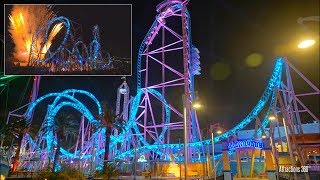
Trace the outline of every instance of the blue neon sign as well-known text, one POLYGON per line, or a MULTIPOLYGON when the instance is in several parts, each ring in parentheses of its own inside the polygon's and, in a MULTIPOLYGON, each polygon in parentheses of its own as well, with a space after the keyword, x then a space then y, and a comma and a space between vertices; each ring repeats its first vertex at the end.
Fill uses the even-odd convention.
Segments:
POLYGON ((262 142, 250 140, 243 140, 241 141, 235 141, 228 144, 228 151, 235 151, 236 149, 243 148, 254 148, 263 149, 264 147, 264 143, 262 142))

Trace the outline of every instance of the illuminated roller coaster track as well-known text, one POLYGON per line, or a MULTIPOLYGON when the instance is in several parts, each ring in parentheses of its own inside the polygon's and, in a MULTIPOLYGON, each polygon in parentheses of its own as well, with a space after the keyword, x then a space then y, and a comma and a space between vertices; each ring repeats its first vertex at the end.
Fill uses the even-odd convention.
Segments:
POLYGON ((98 25, 94 26, 92 31, 93 39, 89 45, 89 50, 83 41, 75 41, 71 28, 71 24, 70 20, 65 17, 61 16, 52 19, 45 25, 37 30, 37 32, 33 35, 31 44, 30 48, 30 52, 28 65, 33 66, 39 63, 48 63, 53 62, 58 63, 62 59, 57 57, 65 52, 68 55, 63 58, 66 62, 68 57, 72 57, 81 63, 84 61, 92 65, 96 70, 96 64, 98 60, 102 62, 107 61, 106 66, 108 67, 112 61, 108 52, 105 58, 102 57, 98 25), (50 38, 50 30, 59 23, 62 23, 66 30, 63 39, 58 47, 53 51, 50 50, 50 45, 46 44, 50 38), (78 48, 81 44, 82 51, 80 52, 78 48), (45 32, 43 37, 40 36, 45 32), (44 48, 48 50, 43 51, 44 48), (48 47, 42 47, 47 45, 48 47))
MULTIPOLYGON (((187 111, 187 119, 189 132, 188 143, 189 152, 199 152, 204 146, 212 144, 211 139, 202 140, 198 130, 196 114, 190 107, 190 103, 194 98, 193 76, 200 74, 199 59, 198 50, 191 44, 191 35, 190 16, 184 4, 180 1, 171 0, 173 1, 166 1, 157 6, 158 15, 144 39, 139 49, 137 65, 137 94, 132 100, 129 118, 124 132, 116 136, 111 136, 111 142, 110 149, 117 149, 118 145, 122 146, 114 156, 110 155, 111 159, 124 159, 128 160, 137 154, 144 155, 149 159, 154 160, 159 158, 168 160, 170 154, 175 154, 175 161, 182 160, 173 151, 173 149, 183 149, 183 144, 173 143, 169 142, 170 136, 169 129, 173 130, 181 128, 181 122, 172 122, 172 112, 181 115, 165 98, 165 87, 171 87, 184 86, 185 103, 187 111), (178 54, 176 50, 183 50, 183 58, 184 72, 181 73, 167 63, 171 60, 165 56, 167 52, 175 52, 177 61, 178 54), (151 104, 150 96, 162 103, 162 121, 160 124, 156 124, 151 104), (158 85, 147 72, 157 73, 147 65, 154 61, 162 66, 162 80, 158 85), (169 23, 169 17, 177 16, 182 18, 182 36, 165 25, 169 23), (164 69, 169 70, 179 77, 165 82, 164 69), (165 33, 173 35, 177 40, 165 45, 164 40, 168 41, 164 36, 165 33), (150 50, 151 44, 161 44, 161 47, 154 50, 150 50), (154 54, 162 54, 157 59, 154 54), (149 133, 150 137, 145 135, 149 133), (149 110, 149 114, 145 113, 149 110)), ((289 92, 288 94, 282 93, 283 98, 287 100, 287 109, 294 109, 295 115, 293 124, 301 127, 301 124, 298 112, 302 112, 297 107, 297 103, 304 107, 304 111, 309 113, 315 120, 320 121, 298 98, 295 94, 290 74, 290 68, 294 70, 301 77, 312 87, 315 92, 301 95, 313 95, 320 94, 319 89, 315 86, 284 58, 278 58, 275 64, 273 72, 263 93, 261 98, 250 113, 238 124, 226 132, 214 138, 214 142, 217 143, 234 136, 252 122, 263 115, 262 127, 258 129, 258 136, 261 137, 262 131, 267 127, 269 114, 274 111, 280 112, 277 104, 280 100, 279 91, 289 92), (281 74, 284 69, 286 74, 281 74), (264 114, 262 110, 268 110, 264 114), (282 81, 283 77, 287 78, 282 81)), ((205 156, 200 159, 191 157, 190 162, 199 161, 206 161, 205 156)), ((293 112, 282 112, 282 114, 289 114, 293 112)), ((221 154, 214 157, 221 158, 221 154)), ((291 121, 289 118, 285 121, 291 121)))
MULTIPOLYGON (((284 62, 281 57, 276 62, 274 70, 267 86, 261 98, 256 105, 252 111, 237 125, 230 130, 214 138, 215 143, 219 142, 224 139, 231 137, 244 128, 253 121, 265 106, 270 98, 271 100, 268 110, 267 114, 265 116, 263 123, 263 128, 267 128, 268 122, 267 118, 269 114, 271 109, 274 107, 275 91, 276 88, 279 88, 281 80, 281 73, 284 62)), ((148 145, 129 150, 121 153, 114 157, 116 159, 122 159, 126 157, 132 157, 135 151, 139 152, 152 151, 168 148, 169 149, 179 148, 183 148, 183 144, 154 144, 152 145, 148 145)), ((141 96, 143 92, 141 89, 133 100, 132 108, 130 112, 130 116, 129 121, 127 125, 126 130, 130 128, 136 128, 135 121, 136 112, 138 101, 137 97, 141 96)), ((188 143, 188 147, 195 148, 200 148, 205 145, 211 145, 211 139, 201 141, 193 142, 188 143)), ((122 138, 121 133, 119 137, 113 137, 112 140, 114 142, 123 142, 122 138)), ((148 89, 148 91, 155 93, 159 93, 153 89, 148 89)), ((220 157, 222 155, 217 155, 216 158, 220 157)), ((261 129, 260 132, 261 135, 261 129)))
POLYGON ((30 53, 28 65, 33 65, 34 63, 41 62, 46 62, 46 63, 50 60, 63 49, 63 47, 67 41, 68 36, 69 38, 70 32, 70 20, 62 16, 51 19, 46 25, 42 27, 33 35, 30 49, 30 53), (54 52, 51 52, 49 48, 47 51, 49 55, 42 59, 41 60, 42 48, 37 47, 40 45, 37 43, 42 42, 44 46, 45 44, 49 39, 50 31, 49 31, 57 22, 61 22, 66 28, 65 36, 64 37, 61 43, 58 47, 54 52), (44 37, 40 37, 40 34, 44 31, 45 31, 45 33, 44 37))
MULTIPOLYGON (((180 86, 184 86, 186 100, 187 118, 190 127, 189 147, 197 150, 201 149, 203 145, 211 144, 211 140, 201 141, 201 137, 198 130, 198 124, 195 112, 190 107, 190 103, 194 98, 194 93, 193 76, 200 73, 198 50, 191 44, 191 28, 190 15, 185 7, 186 5, 179 1, 166 1, 157 7, 158 14, 152 26, 143 41, 139 49, 137 69, 137 94, 132 101, 132 107, 130 111, 130 116, 125 131, 116 137, 111 137, 111 147, 116 147, 117 142, 127 147, 134 147, 127 151, 121 151, 113 158, 120 159, 132 156, 136 150, 150 155, 150 152, 154 152, 166 158, 169 156, 167 152, 162 152, 163 150, 183 147, 183 145, 169 143, 164 141, 165 135, 170 127, 170 116, 171 110, 181 116, 177 110, 167 103, 164 97, 164 91, 165 87, 180 86), (157 61, 162 67, 168 69, 180 77, 179 78, 165 82, 164 74, 162 71, 162 82, 155 85, 149 85, 148 80, 152 82, 149 78, 148 73, 148 64, 152 60, 157 61), (149 95, 154 96, 163 103, 164 110, 162 115, 163 120, 161 125, 155 124, 152 111, 150 111, 152 117, 147 117, 147 106, 152 109, 149 97, 149 95), (164 58, 164 53, 178 50, 183 50, 183 58, 184 72, 179 72, 165 63, 170 60, 164 58), (172 16, 178 16, 182 17, 182 36, 165 25, 172 16), (152 143, 147 142, 146 131, 150 131, 150 128, 143 126, 143 132, 138 127, 150 123, 150 119, 153 119, 153 127, 161 127, 162 131, 158 132, 154 129, 153 133, 156 138, 152 137, 155 141, 152 143), (157 44, 154 40, 159 32, 160 33, 162 28, 162 46, 155 50, 148 49, 152 43, 157 44), (165 46, 163 42, 166 38, 164 36, 164 30, 166 30, 177 38, 177 40, 165 46), (162 52, 162 57, 160 61, 152 55, 162 52), (145 107, 143 113, 138 113, 141 106, 145 107), (144 121, 138 121, 144 115, 144 121), (161 93, 156 89, 161 87, 161 93), (141 68, 144 62, 145 68, 141 68), (143 106, 142 100, 146 103, 143 106), (146 72, 143 77, 142 72, 146 72)), ((259 113, 263 108, 271 96, 274 99, 273 89, 279 86, 281 75, 281 67, 283 62, 279 59, 276 64, 275 69, 267 87, 262 97, 256 106, 242 122, 227 132, 215 138, 216 143, 235 134, 249 124, 259 113)), ((181 122, 176 122, 174 127, 182 126, 181 122)), ((266 126, 267 121, 264 121, 264 126, 266 126)), ((150 158, 157 158, 155 156, 150 158)))
MULTIPOLYGON (((55 121, 55 117, 60 110, 65 107, 70 107, 76 110, 82 114, 81 122, 80 122, 77 140, 75 145, 72 146, 72 150, 67 150, 60 146, 60 160, 70 165, 79 163, 85 172, 92 168, 98 169, 103 167, 105 132, 105 128, 101 125, 101 121, 96 119, 92 114, 97 114, 102 115, 102 109, 100 104, 96 98, 90 93, 86 91, 73 89, 69 89, 59 93, 50 93, 37 99, 28 105, 28 109, 22 116, 26 117, 26 121, 29 127, 32 125, 32 115, 37 105, 42 102, 54 97, 54 99, 48 107, 45 120, 43 122, 37 134, 34 138, 28 133, 25 134, 22 141, 20 158, 19 169, 26 169, 39 170, 49 166, 53 159, 57 150, 57 136, 54 132, 57 125, 55 121), (77 99, 77 95, 83 95, 91 100, 97 105, 97 112, 91 112, 82 102, 77 99), (87 166, 89 161, 92 163, 91 166, 87 166), (85 123, 85 118, 89 122, 85 123), (94 162, 91 162, 93 158, 94 155, 94 162)), ((8 119, 18 115, 13 112, 10 112, 8 119)), ((56 170, 60 168, 60 163, 54 167, 56 170)))
MULTIPOLYGON (((197 141, 201 140, 198 122, 196 116, 196 112, 191 109, 191 103, 195 97, 194 94, 194 75, 200 74, 199 57, 197 49, 192 45, 191 38, 191 33, 190 16, 184 4, 180 1, 166 1, 157 7, 158 14, 152 26, 142 42, 139 50, 137 66, 137 94, 131 102, 130 116, 124 132, 117 136, 111 136, 111 147, 115 147, 122 146, 119 152, 124 151, 130 148, 136 149, 142 146, 147 148, 151 145, 162 147, 162 145, 170 143, 170 131, 183 129, 183 113, 166 101, 165 96, 169 88, 182 89, 185 93, 184 102, 186 106, 187 121, 189 127, 189 141, 197 141), (177 70, 172 64, 172 58, 165 58, 169 54, 173 52, 180 55, 183 60, 179 62, 182 70, 177 70), (182 32, 165 24, 173 19, 180 21, 183 25, 182 32), (157 44, 155 40, 158 33, 161 34, 161 45, 157 44), (156 73, 160 74, 161 80, 153 78, 156 73), (177 121, 170 121, 171 116, 177 116, 177 121), (175 74, 170 81, 167 75, 171 73, 175 74), (156 113, 157 109, 161 109, 161 115, 156 113), (157 71, 161 68, 161 72, 157 71), (170 36, 174 37, 171 40, 170 36), (153 42, 155 46, 152 46, 153 42)), ((153 149, 153 151, 145 151, 145 155, 151 159, 156 159, 158 155, 168 158, 169 156, 165 149, 153 149)), ((114 156, 114 158, 119 158, 119 156, 114 156)))
MULTIPOLYGON (((126 102, 131 105, 122 105, 128 109, 119 110, 120 102, 117 102, 117 114, 129 115, 124 129, 122 133, 111 135, 109 160, 129 160, 136 155, 145 155, 150 160, 162 158, 169 159, 170 154, 174 154, 175 161, 182 161, 173 153, 174 149, 182 149, 184 145, 170 142, 170 130, 182 130, 182 121, 173 121, 174 114, 182 119, 182 114, 166 98, 165 87, 183 87, 186 101, 189 122, 188 148, 190 152, 200 152, 204 145, 211 145, 211 139, 203 140, 199 133, 195 111, 190 109, 190 104, 194 98, 193 76, 200 73, 198 50, 191 44, 191 35, 190 16, 183 3, 179 1, 172 1, 166 1, 158 6, 158 14, 155 21, 140 46, 137 65, 137 93, 135 97, 129 100, 129 96, 124 97, 126 102), (151 68, 152 60, 162 67, 154 66, 161 71, 162 76, 167 69, 177 75, 176 79, 166 81, 163 77, 160 82, 154 81, 149 73, 156 73, 156 70, 151 68), (167 52, 175 52, 174 60, 177 61, 179 51, 183 62, 183 73, 177 71, 170 63, 170 56, 165 56, 167 52), (181 35, 165 25, 170 24, 168 17, 177 17, 181 19, 183 26, 181 35), (152 110, 154 101, 161 102, 157 109, 161 111, 160 117, 161 121, 158 125, 152 110), (164 34, 168 32, 175 37, 176 41, 170 41, 163 36, 159 44, 157 34, 164 34), (151 51, 151 44, 157 45, 161 44, 161 47, 151 51), (169 44, 165 45, 165 39, 169 44), (158 60, 155 54, 159 55, 158 60)), ((71 107, 83 114, 82 122, 79 132, 82 132, 80 141, 76 143, 77 148, 71 153, 64 149, 60 149, 62 160, 83 160, 82 167, 86 170, 85 164, 94 158, 93 168, 99 169, 103 166, 105 141, 104 137, 105 128, 101 126, 101 122, 94 117, 89 109, 75 97, 75 94, 83 94, 93 100, 97 106, 98 114, 102 114, 101 106, 95 97, 89 92, 71 89, 58 93, 50 93, 31 102, 26 113, 20 116, 26 117, 27 122, 31 125, 33 111, 38 104, 48 98, 56 97, 48 107, 48 111, 37 136, 33 138, 27 134, 24 138, 22 149, 23 154, 21 168, 43 169, 54 156, 57 140, 52 128, 55 124, 54 119, 61 108, 66 106, 71 107), (40 157, 41 161, 36 167, 26 160, 35 159, 40 157), (90 131, 95 126, 95 131, 91 134, 86 132, 90 131), (84 123, 85 118, 88 122, 84 123)), ((268 124, 268 117, 271 112, 282 113, 287 121, 296 125, 297 132, 303 133, 299 127, 300 121, 299 112, 308 112, 315 120, 320 121, 302 102, 298 97, 303 96, 320 94, 319 89, 315 86, 292 65, 284 58, 278 58, 275 64, 274 69, 262 96, 251 112, 233 128, 214 138, 214 142, 218 143, 235 135, 258 117, 263 115, 262 128, 257 130, 259 138, 268 124), (314 92, 302 94, 296 94, 292 83, 290 69, 292 69, 311 86, 314 92), (279 102, 283 104, 284 99, 286 107, 278 107, 279 102), (304 109, 297 109, 297 104, 304 109)), ((129 89, 125 83, 118 88, 124 94, 128 93, 129 89)), ((205 161, 205 157, 191 158, 190 162, 205 161)), ((215 158, 221 157, 219 153, 215 158)))

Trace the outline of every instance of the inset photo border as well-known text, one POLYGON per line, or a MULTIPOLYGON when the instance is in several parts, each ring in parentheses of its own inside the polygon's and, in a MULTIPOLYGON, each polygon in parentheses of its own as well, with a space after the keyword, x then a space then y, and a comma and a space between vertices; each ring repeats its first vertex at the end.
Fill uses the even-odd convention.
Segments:
POLYGON ((4 75, 13 75, 28 76, 32 75, 49 76, 132 76, 132 4, 56 4, 52 5, 44 4, 4 4, 4 75))

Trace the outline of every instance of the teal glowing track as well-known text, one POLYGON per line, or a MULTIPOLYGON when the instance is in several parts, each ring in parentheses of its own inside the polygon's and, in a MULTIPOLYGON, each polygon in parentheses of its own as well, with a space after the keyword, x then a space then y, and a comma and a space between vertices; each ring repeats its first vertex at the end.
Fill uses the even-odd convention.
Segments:
MULTIPOLYGON (((214 138, 214 142, 217 143, 224 139, 226 139, 236 134, 236 133, 244 128, 254 120, 255 118, 266 105, 269 99, 271 99, 268 110, 262 123, 263 129, 268 125, 268 121, 267 117, 269 116, 270 110, 274 105, 275 95, 275 88, 280 86, 282 72, 282 68, 283 62, 282 58, 279 58, 276 62, 274 70, 266 88, 262 96, 256 105, 250 113, 237 125, 230 130, 214 138)), ((158 151, 165 148, 183 148, 183 144, 154 144, 152 145, 147 145, 118 154, 115 158, 120 159, 134 155, 134 151, 141 152, 148 151, 158 151)), ((136 102, 140 102, 140 99, 142 91, 140 90, 133 100, 133 105, 130 114, 128 125, 125 132, 117 137, 112 137, 112 143, 113 145, 118 142, 120 143, 123 139, 123 135, 128 132, 128 129, 133 128, 138 135, 139 131, 136 126, 135 121, 136 111, 137 107, 136 102)), ((199 148, 203 146, 203 145, 207 145, 211 144, 211 139, 201 141, 188 143, 188 146, 192 148, 199 148)), ((261 135, 261 129, 257 133, 261 135)), ((158 91, 150 90, 156 92, 158 91)))
MULTIPOLYGON (((110 150, 115 150, 112 159, 129 159, 136 153, 148 153, 152 152, 162 157, 168 158, 169 154, 165 153, 163 149, 174 149, 183 148, 183 144, 173 144, 163 143, 164 137, 168 130, 167 126, 162 126, 161 130, 157 136, 158 142, 150 143, 146 142, 142 133, 137 124, 138 112, 139 107, 144 95, 148 93, 162 101, 164 105, 164 123, 169 125, 172 111, 164 96, 157 89, 143 86, 142 67, 143 61, 142 59, 145 52, 146 45, 150 44, 162 24, 160 18, 164 19, 164 15, 168 11, 176 13, 182 10, 183 6, 179 3, 165 9, 165 13, 162 12, 157 15, 155 20, 140 46, 137 64, 137 95, 132 99, 130 113, 124 131, 118 135, 111 135, 110 150), (133 134, 135 134, 138 142, 136 147, 130 146, 123 150, 117 149, 117 145, 127 143, 123 141, 131 141, 127 137, 133 134)), ((49 97, 55 97, 54 101, 48 108, 46 117, 45 126, 50 127, 54 126, 54 119, 59 110, 65 106, 69 106, 81 112, 88 121, 98 127, 93 135, 94 139, 105 132, 105 128, 101 125, 101 121, 96 119, 88 108, 82 103, 74 97, 75 93, 83 94, 91 98, 97 106, 98 112, 101 116, 102 111, 101 106, 97 99, 90 93, 85 91, 71 89, 73 90, 67 90, 61 93, 51 93, 39 98, 30 105, 27 112, 27 121, 30 121, 31 115, 37 104, 49 97), (69 100, 61 102, 61 98, 66 98, 69 100)), ((268 109, 262 124, 264 128, 269 124, 267 118, 272 107, 274 107, 276 93, 275 89, 280 86, 282 71, 282 67, 284 63, 283 59, 279 58, 276 62, 273 72, 265 90, 257 104, 249 114, 234 127, 228 131, 214 138, 214 142, 217 143, 234 135, 244 128, 254 120, 264 108, 268 109)), ((205 145, 211 145, 211 139, 203 140, 199 140, 196 134, 192 134, 195 140, 187 144, 189 148, 199 150, 205 145)), ((186 37, 189 49, 189 55, 192 54, 191 29, 190 15, 185 8, 185 15, 187 19, 187 28, 186 37)), ((56 143, 52 130, 42 134, 47 142, 46 149, 51 150, 56 143)), ((65 149, 61 148, 62 157, 87 159, 92 157, 90 153, 83 156, 77 152, 73 153, 68 153, 65 149)), ((99 156, 104 153, 104 149, 98 144, 106 142, 103 136, 102 142, 91 144, 98 149, 94 156, 99 156)), ((191 83, 188 88, 192 93, 194 84, 194 79, 193 75, 201 73, 197 72, 191 73, 191 70, 188 76, 191 83)), ((196 67, 197 71, 199 62, 192 64, 192 59, 189 63, 189 69, 196 67)), ((192 119, 193 128, 196 122, 192 119)), ((34 142, 29 135, 30 143, 34 142)), ((261 135, 261 130, 259 130, 258 135, 261 135)), ((222 156, 217 154, 216 158, 222 156)), ((195 55, 190 56, 194 58, 195 55)))
MULTIPOLYGON (((30 105, 26 113, 27 121, 28 123, 31 117, 31 113, 38 104, 44 100, 51 97, 55 97, 53 103, 48 106, 47 117, 45 122, 47 127, 53 127, 54 123, 54 118, 60 109, 65 106, 69 106, 84 114, 87 120, 98 127, 96 132, 92 135, 94 137, 105 133, 105 128, 102 128, 101 121, 96 119, 92 114, 93 114, 87 107, 74 97, 75 93, 83 94, 93 100, 97 107, 98 114, 102 115, 102 109, 98 100, 90 93, 86 91, 73 89, 63 91, 62 93, 51 93, 39 98, 30 105), (61 98, 66 98, 70 101, 65 100, 61 102, 61 98)), ((276 62, 274 70, 266 88, 261 98, 251 112, 240 123, 230 130, 214 138, 215 143, 217 143, 234 135, 245 127, 255 119, 255 118, 266 105, 269 100, 271 99, 267 113, 262 124, 264 129, 267 126, 268 122, 267 118, 271 109, 274 105, 275 93, 275 89, 279 87, 281 80, 281 74, 283 62, 282 58, 279 58, 276 62)), ((137 113, 137 108, 144 90, 140 89, 134 98, 132 107, 130 111, 130 117, 124 131, 117 136, 111 136, 111 140, 110 149, 113 149, 119 143, 123 143, 124 136, 127 136, 131 128, 137 134, 139 134, 139 130, 135 121, 137 113)), ((163 154, 162 150, 165 149, 183 148, 183 144, 146 144, 143 146, 123 152, 119 152, 113 159, 122 159, 134 156, 135 152, 141 152, 138 154, 145 152, 154 152, 167 158, 170 155, 163 154)), ((84 156, 78 153, 68 153, 65 149, 61 148, 60 152, 62 153, 61 158, 77 158, 88 159, 92 157, 91 153, 84 156)), ((52 146, 56 144, 56 140, 54 137, 53 131, 48 131, 44 134, 47 144, 46 150, 52 149, 52 146)), ((211 145, 211 139, 201 141, 188 143, 188 147, 195 149, 199 149, 204 145, 211 145)), ((38 151, 42 151, 29 135, 25 135, 29 139, 29 143, 34 145, 38 151)), ((162 99, 161 93, 153 89, 148 89, 146 90, 162 99)), ((170 123, 170 111, 166 104, 166 123, 170 123)), ((100 148, 95 154, 95 156, 99 156, 104 153, 104 149, 100 148)), ((159 137, 162 139, 167 129, 164 129, 159 137)), ((215 156, 215 158, 221 157, 221 154, 215 156)), ((99 143, 95 143, 94 146, 97 147, 99 143)), ((206 159, 197 159, 201 161, 206 159)), ((144 140, 140 137, 142 142, 144 140)), ((260 130, 259 134, 261 134, 260 130)))

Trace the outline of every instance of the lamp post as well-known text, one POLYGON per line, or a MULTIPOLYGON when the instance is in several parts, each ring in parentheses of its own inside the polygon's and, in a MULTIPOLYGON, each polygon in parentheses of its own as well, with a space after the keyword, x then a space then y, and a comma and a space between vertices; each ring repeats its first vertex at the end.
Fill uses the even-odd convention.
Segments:
MULTIPOLYGON (((308 48, 314 45, 316 42, 315 38, 319 38, 319 36, 316 37, 316 36, 310 38, 310 31, 308 37, 308 39, 305 39, 299 42, 297 46, 299 49, 303 49, 308 48)), ((311 22, 309 21, 319 22, 320 20, 320 16, 309 16, 307 17, 301 17, 297 19, 297 23, 301 25, 302 27, 303 25, 306 31, 308 29, 306 25, 303 23, 307 21, 311 22)))
POLYGON ((212 148, 212 155, 213 159, 212 157, 213 161, 213 167, 214 173, 213 171, 214 175, 213 173, 214 179, 215 180, 216 180, 215 164, 214 151, 215 153, 214 148, 214 144, 215 146, 214 139, 214 134, 212 130, 211 129, 211 134, 212 148))
MULTIPOLYGON (((271 112, 268 118, 268 119, 270 122, 269 135, 271 147, 272 151, 275 164, 276 169, 278 170, 279 168, 278 161, 278 157, 276 157, 276 148, 274 142, 274 130, 276 121, 278 121, 277 114, 275 112, 271 112)), ((279 178, 279 173, 276 177, 276 180, 280 179, 279 178)))
MULTIPOLYGON (((183 109, 184 115, 183 113, 184 117, 184 125, 183 123, 184 127, 184 167, 185 165, 184 171, 185 179, 187 179, 187 173, 188 155, 187 142, 188 144, 187 140, 188 142, 187 137, 188 137, 187 134, 188 136, 187 129, 187 125, 186 110, 185 103, 184 105, 184 111, 183 109)), ((184 100, 184 96, 183 94, 183 98, 184 100)))
MULTIPOLYGON (((214 133, 212 129, 211 130, 211 135, 212 149, 213 164, 214 175, 213 173, 214 179, 215 180, 216 180, 216 165, 214 156, 215 152, 214 150, 215 146, 214 137, 214 133)), ((222 132, 221 129, 217 129, 216 133, 219 134, 223 133, 222 132)))
MULTIPOLYGON (((184 138, 184 167, 185 165, 184 171, 185 179, 187 179, 187 173, 188 155, 188 150, 187 146, 188 142, 188 137, 187 120, 187 111, 185 101, 185 94, 182 95, 183 107, 183 120, 184 138)), ((201 105, 198 99, 200 99, 197 97, 197 93, 196 91, 196 96, 195 100, 191 103, 191 107, 195 109, 199 109, 201 106, 201 105)), ((190 92, 188 95, 194 94, 194 92, 190 92)))

